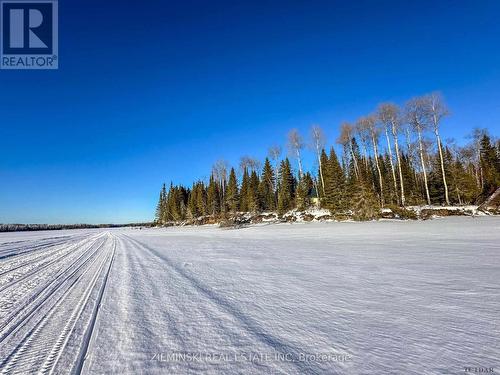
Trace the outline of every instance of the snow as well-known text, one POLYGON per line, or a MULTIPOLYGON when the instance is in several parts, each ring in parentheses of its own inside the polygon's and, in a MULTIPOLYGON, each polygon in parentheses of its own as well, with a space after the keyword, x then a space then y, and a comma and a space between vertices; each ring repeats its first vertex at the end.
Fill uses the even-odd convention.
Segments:
POLYGON ((465 367, 500 368, 500 219, 496 217, 448 217, 429 221, 405 221, 302 223, 249 226, 243 229, 222 229, 213 226, 99 230, 0 234, 0 293, 0 373, 68 373, 80 370, 84 373, 165 374, 203 373, 296 374, 463 374, 465 367))

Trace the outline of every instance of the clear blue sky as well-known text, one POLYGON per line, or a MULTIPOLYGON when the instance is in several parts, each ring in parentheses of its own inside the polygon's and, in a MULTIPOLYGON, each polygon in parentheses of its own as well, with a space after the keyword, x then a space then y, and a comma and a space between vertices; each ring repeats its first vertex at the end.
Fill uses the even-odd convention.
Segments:
POLYGON ((313 122, 319 124, 326 130, 330 143, 336 138, 340 120, 352 120, 373 110, 377 103, 388 100, 402 103, 410 97, 436 90, 442 91, 452 112, 443 125, 444 136, 460 140, 475 126, 489 128, 492 133, 500 136, 500 1, 360 1, 350 5, 348 1, 268 1, 264 2, 180 1, 115 2, 90 0, 72 0, 59 3, 59 71, 0 71, 0 222, 44 223, 97 222, 123 222, 152 220, 161 182, 190 183, 195 179, 206 177, 213 162, 221 157, 236 165, 240 156, 246 154, 263 158, 269 145, 284 142, 287 131, 294 126, 306 133, 313 122))

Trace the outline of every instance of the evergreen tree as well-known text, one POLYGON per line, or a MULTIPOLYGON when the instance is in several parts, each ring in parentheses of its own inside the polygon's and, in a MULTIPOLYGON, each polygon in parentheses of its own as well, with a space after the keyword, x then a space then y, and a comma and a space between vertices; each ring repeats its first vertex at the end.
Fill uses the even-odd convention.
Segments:
POLYGON ((276 209, 275 205, 274 186, 275 182, 274 180, 275 178, 273 169, 268 158, 265 159, 265 160, 261 178, 258 190, 259 204, 259 209, 266 211, 272 211, 276 209))
POLYGON ((219 186, 215 180, 213 174, 210 178, 209 183, 207 190, 207 198, 208 214, 216 217, 220 212, 220 203, 219 186))
POLYGON ((345 187, 345 175, 333 147, 330 150, 329 158, 325 161, 324 166, 325 191, 324 206, 334 212, 340 211, 345 209, 344 189, 345 187))
POLYGON ((226 203, 228 211, 234 213, 238 211, 238 205, 239 201, 238 192, 238 185, 236 176, 234 168, 231 168, 229 179, 226 191, 226 203))
POLYGON ((281 162, 279 172, 279 182, 278 205, 278 213, 281 215, 292 209, 294 201, 295 195, 295 180, 292 173, 290 163, 287 157, 286 159, 281 162))
POLYGON ((156 223, 164 223, 166 218, 167 193, 165 184, 164 183, 160 192, 159 200, 156 208, 155 219, 156 223))
POLYGON ((297 209, 301 211, 306 209, 311 206, 311 198, 313 190, 313 180, 309 172, 306 172, 303 176, 299 181, 297 185, 296 200, 296 205, 297 209))
POLYGON ((407 154, 401 153, 401 169, 405 188, 406 202, 407 204, 414 205, 424 203, 422 199, 423 197, 423 192, 417 183, 416 179, 416 175, 410 159, 407 154))
POLYGON ((256 171, 252 170, 249 180, 249 185, 247 191, 247 199, 248 211, 254 213, 259 211, 259 198, 258 200, 259 194, 258 190, 259 188, 259 179, 256 171))
POLYGON ((390 156, 387 152, 381 159, 382 163, 381 164, 381 172, 383 176, 384 188, 384 201, 388 204, 398 204, 398 193, 396 189, 397 185, 395 186, 393 179, 392 169, 390 156))
POLYGON ((193 218, 199 217, 196 207, 197 187, 197 183, 193 183, 191 191, 188 198, 188 217, 192 219, 193 218))
POLYGON ((248 192, 250 183, 250 179, 249 177, 247 168, 243 168, 243 174, 241 187, 240 192, 239 207, 240 211, 245 212, 247 212, 249 208, 248 201, 248 192))
POLYGON ((486 134, 484 134, 481 140, 480 145, 480 158, 481 166, 483 173, 483 189, 482 193, 484 198, 486 198, 494 192, 500 185, 500 159, 497 152, 495 148, 491 143, 490 137, 486 134))
POLYGON ((328 182, 327 180, 332 177, 331 176, 327 176, 327 171, 324 170, 328 168, 327 163, 328 165, 328 157, 324 149, 321 149, 320 157, 319 157, 321 168, 321 170, 318 169, 318 175, 322 175, 323 177, 319 179, 318 185, 318 190, 322 192, 321 200, 320 201, 320 206, 323 207, 327 207, 327 203, 326 202, 327 200, 325 195, 326 193, 325 189, 328 182))

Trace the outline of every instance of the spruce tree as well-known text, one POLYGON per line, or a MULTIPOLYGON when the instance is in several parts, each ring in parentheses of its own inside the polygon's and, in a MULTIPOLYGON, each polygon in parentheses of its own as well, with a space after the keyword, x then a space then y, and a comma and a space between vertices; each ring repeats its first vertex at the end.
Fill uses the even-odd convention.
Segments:
POLYGON ((290 163, 288 158, 287 158, 280 163, 279 178, 278 209, 278 213, 281 215, 292 209, 295 197, 295 180, 292 173, 290 163))
POLYGON ((239 207, 240 211, 245 212, 247 212, 249 207, 248 202, 248 191, 250 183, 250 179, 249 177, 247 168, 245 167, 243 170, 243 174, 242 181, 239 198, 239 207))
POLYGON ((265 159, 258 191, 259 201, 259 209, 266 211, 272 211, 276 209, 275 204, 274 188, 275 180, 274 172, 272 167, 268 158, 265 159))
POLYGON ((318 182, 318 190, 322 192, 322 195, 320 201, 320 207, 328 207, 326 193, 326 185, 330 183, 331 179, 331 171, 328 170, 329 166, 328 165, 328 157, 324 149, 322 149, 320 155, 320 161, 322 166, 321 171, 318 168, 318 176, 321 172, 323 177, 324 178, 320 178, 318 182))
POLYGON ((238 203, 239 198, 238 193, 238 185, 236 176, 234 168, 231 168, 229 179, 226 191, 226 200, 227 210, 232 213, 238 212, 238 203))
POLYGON ((483 190, 482 192, 483 198, 486 198, 494 192, 500 185, 500 159, 498 155, 497 151, 491 143, 491 139, 486 133, 482 138, 480 142, 480 153, 481 167, 483 171, 483 190))
POLYGON ((249 185, 247 191, 247 199, 248 211, 254 213, 259 211, 258 194, 259 183, 259 179, 257 174, 255 170, 252 170, 249 180, 249 185))
POLYGON ((209 184, 207 190, 207 198, 208 214, 216 217, 220 212, 220 203, 219 198, 220 200, 219 190, 218 192, 219 187, 213 175, 210 177, 209 184))
POLYGON ((303 176, 298 182, 297 186, 296 201, 296 206, 298 210, 303 211, 311 206, 311 198, 313 190, 313 180, 309 172, 306 172, 303 176))
POLYGON ((165 222, 166 210, 166 202, 167 196, 166 187, 164 183, 160 192, 159 199, 156 209, 155 217, 155 221, 158 223, 163 223, 165 222))
POLYGON ((325 200, 324 206, 333 212, 342 211, 346 209, 346 204, 344 191, 345 189, 345 174, 335 152, 333 146, 330 150, 330 154, 325 166, 325 200))

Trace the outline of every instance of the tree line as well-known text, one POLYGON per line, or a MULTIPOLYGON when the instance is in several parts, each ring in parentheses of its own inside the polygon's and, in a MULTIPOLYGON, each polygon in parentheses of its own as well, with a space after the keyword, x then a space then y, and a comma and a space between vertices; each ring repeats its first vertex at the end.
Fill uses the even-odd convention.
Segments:
POLYGON ((339 136, 335 143, 342 147, 339 154, 333 146, 327 148, 323 129, 316 125, 311 127, 310 139, 307 143, 296 128, 288 132, 287 153, 283 158, 281 146, 272 146, 262 165, 257 159, 246 156, 241 158, 239 168, 230 168, 226 162, 220 160, 214 164, 208 181, 196 181, 189 187, 172 184, 168 187, 164 184, 161 189, 155 217, 157 223, 175 222, 207 215, 220 218, 243 212, 255 213, 273 211, 281 215, 293 209, 304 210, 313 206, 328 209, 334 214, 344 214, 360 219, 376 218, 384 207, 404 207, 410 205, 459 205, 481 203, 500 186, 500 140, 492 138, 486 129, 475 128, 469 136, 469 143, 460 147, 452 139, 444 141, 440 134, 442 120, 450 113, 439 92, 410 99, 401 107, 393 103, 381 103, 374 113, 362 117, 353 123, 341 123, 339 136), (311 171, 304 171, 302 159, 306 146, 315 153, 316 164, 311 171), (296 169, 291 166, 294 161, 296 169))
POLYGON ((139 223, 117 224, 4 224, 0 223, 0 232, 30 231, 60 230, 73 229, 86 229, 109 228, 132 227, 151 227, 155 223, 147 222, 145 223, 139 223))

